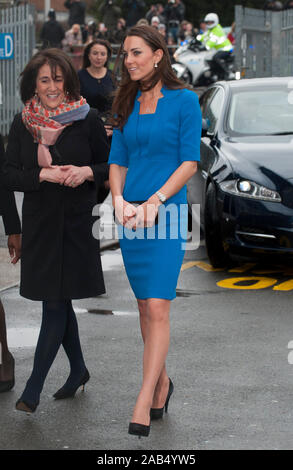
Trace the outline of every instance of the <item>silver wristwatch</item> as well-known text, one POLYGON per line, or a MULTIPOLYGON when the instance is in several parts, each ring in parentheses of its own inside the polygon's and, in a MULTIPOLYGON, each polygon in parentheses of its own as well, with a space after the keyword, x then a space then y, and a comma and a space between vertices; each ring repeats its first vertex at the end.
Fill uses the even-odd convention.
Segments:
POLYGON ((166 202, 167 198, 162 192, 158 191, 157 190, 155 194, 158 196, 158 197, 161 202, 164 203, 166 202))

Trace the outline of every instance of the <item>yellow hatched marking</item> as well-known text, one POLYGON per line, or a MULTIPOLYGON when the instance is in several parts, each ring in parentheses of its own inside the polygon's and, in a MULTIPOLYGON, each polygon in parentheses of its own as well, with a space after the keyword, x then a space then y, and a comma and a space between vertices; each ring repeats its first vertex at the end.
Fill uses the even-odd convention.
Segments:
POLYGON ((191 268, 192 267, 196 266, 201 269, 208 272, 216 272, 225 270, 222 268, 213 268, 210 264, 200 261, 191 261, 193 262, 188 262, 183 264, 181 268, 181 271, 183 271, 191 268))

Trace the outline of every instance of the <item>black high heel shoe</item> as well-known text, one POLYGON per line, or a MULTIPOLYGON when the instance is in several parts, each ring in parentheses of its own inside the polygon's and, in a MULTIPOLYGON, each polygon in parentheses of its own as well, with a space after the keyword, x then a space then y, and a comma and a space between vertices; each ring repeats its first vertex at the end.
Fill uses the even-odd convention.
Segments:
POLYGON ((170 378, 169 379, 169 388, 165 404, 162 408, 151 408, 150 413, 151 420, 155 420, 163 418, 164 408, 166 413, 168 412, 168 407, 170 398, 174 390, 174 386, 170 378))
POLYGON ((85 388, 85 384, 89 381, 90 377, 90 375, 87 369, 86 370, 83 376, 78 384, 75 388, 69 388, 65 385, 56 392, 53 396, 56 400, 69 398, 74 396, 76 392, 79 387, 83 386, 83 392, 85 388))
POLYGON ((15 362, 13 356, 12 358, 12 379, 10 380, 4 381, 0 381, 0 393, 6 392, 10 390, 14 387, 15 383, 15 374, 14 376, 15 362))
POLYGON ((148 425, 139 424, 139 423, 130 422, 128 432, 129 434, 138 436, 139 438, 148 436, 150 432, 150 425, 146 426, 148 425))
POLYGON ((33 404, 26 401, 21 398, 16 402, 16 409, 27 413, 33 413, 35 412, 37 408, 39 403, 33 404))

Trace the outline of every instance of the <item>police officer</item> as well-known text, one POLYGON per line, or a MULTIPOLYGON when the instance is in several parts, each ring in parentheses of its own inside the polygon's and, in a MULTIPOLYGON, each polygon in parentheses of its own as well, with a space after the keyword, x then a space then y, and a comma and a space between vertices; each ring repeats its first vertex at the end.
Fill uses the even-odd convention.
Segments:
POLYGON ((223 78, 226 79, 228 78, 228 73, 225 64, 230 57, 233 51, 233 47, 230 41, 227 37, 223 29, 219 23, 219 16, 215 13, 210 13, 205 16, 204 21, 207 27, 206 31, 202 34, 197 36, 197 39, 203 43, 207 49, 215 49, 216 52, 212 60, 212 69, 214 64, 216 70, 219 70, 223 74, 223 78))

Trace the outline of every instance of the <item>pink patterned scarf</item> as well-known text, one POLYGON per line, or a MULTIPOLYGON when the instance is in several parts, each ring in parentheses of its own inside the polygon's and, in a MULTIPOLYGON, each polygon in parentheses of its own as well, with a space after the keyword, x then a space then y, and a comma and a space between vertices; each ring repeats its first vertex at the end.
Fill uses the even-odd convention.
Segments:
POLYGON ((66 98, 55 110, 49 110, 43 107, 43 106, 38 98, 34 97, 26 103, 22 113, 22 119, 25 126, 33 137, 34 141, 38 143, 38 163, 40 167, 49 167, 52 163, 52 158, 49 150, 49 146, 54 145, 57 139, 64 129, 74 121, 84 119, 88 113, 90 108, 85 99, 81 97, 79 101, 71 101, 66 98))

